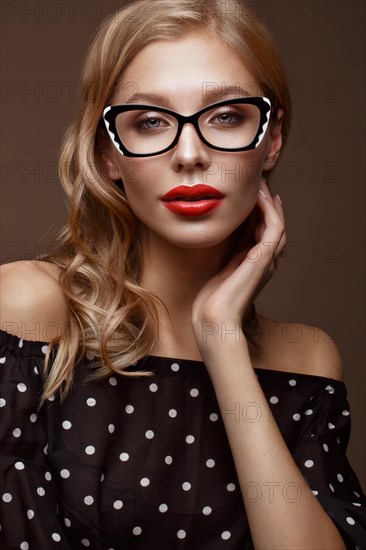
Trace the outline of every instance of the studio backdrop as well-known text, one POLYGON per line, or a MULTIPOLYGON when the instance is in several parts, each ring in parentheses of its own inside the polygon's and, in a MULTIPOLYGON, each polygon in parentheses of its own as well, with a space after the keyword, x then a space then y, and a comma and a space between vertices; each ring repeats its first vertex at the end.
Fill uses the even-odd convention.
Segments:
MULTIPOLYGON (((362 484, 366 488, 365 413, 365 241, 365 2, 361 0, 250 0, 254 13, 266 22, 277 42, 288 72, 294 115, 289 142, 270 183, 272 193, 281 195, 285 212, 288 244, 273 279, 257 301, 258 313, 286 322, 283 337, 293 343, 302 336, 298 322, 314 326, 314 341, 319 342, 319 328, 325 330, 337 343, 341 351, 352 414, 352 431, 348 456, 362 484)), ((5 1, 1 2, 1 74, 1 259, 2 263, 28 259, 42 253, 66 217, 65 199, 57 174, 58 155, 63 134, 77 112, 79 103, 79 78, 83 59, 92 34, 104 18, 124 3, 116 0, 41 0, 5 1)), ((230 2, 222 0, 223 13, 230 8, 230 2)), ((223 83, 209 83, 217 87, 223 83)))

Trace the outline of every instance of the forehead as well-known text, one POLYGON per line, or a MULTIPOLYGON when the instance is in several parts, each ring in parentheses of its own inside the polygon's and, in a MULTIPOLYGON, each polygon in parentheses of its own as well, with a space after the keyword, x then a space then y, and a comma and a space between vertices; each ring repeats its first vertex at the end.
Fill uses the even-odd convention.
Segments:
POLYGON ((152 42, 143 48, 133 59, 123 73, 116 90, 114 101, 123 103, 130 102, 146 102, 148 95, 163 97, 165 106, 175 108, 179 107, 182 114, 185 107, 190 111, 214 100, 222 100, 237 97, 263 95, 260 87, 244 62, 230 47, 213 34, 201 31, 191 33, 175 40, 159 40, 152 42))

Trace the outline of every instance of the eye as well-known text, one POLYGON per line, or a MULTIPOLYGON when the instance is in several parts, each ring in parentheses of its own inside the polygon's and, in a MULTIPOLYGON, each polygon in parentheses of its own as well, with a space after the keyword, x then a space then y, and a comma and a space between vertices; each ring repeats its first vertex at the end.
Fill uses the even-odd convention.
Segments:
POLYGON ((142 130, 155 130, 170 127, 170 122, 160 114, 151 114, 147 113, 142 115, 136 120, 134 124, 135 128, 142 130))
POLYGON ((216 113, 211 117, 209 121, 211 124, 215 124, 224 126, 228 126, 236 124, 241 123, 245 120, 245 116, 240 112, 230 109, 217 113, 216 113))

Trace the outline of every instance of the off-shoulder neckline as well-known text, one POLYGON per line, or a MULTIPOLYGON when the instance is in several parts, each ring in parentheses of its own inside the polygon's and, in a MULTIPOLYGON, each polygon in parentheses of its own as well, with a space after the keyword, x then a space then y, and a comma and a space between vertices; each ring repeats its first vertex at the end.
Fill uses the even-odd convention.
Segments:
MULTIPOLYGON (((35 356, 45 357, 50 342, 46 341, 25 339, 1 329, 0 330, 0 346, 5 346, 11 351, 17 350, 17 352, 26 357, 35 356)), ((254 367, 255 374, 266 373, 278 376, 286 376, 290 378, 300 377, 310 379, 314 379, 326 381, 337 384, 344 385, 344 381, 319 375, 272 369, 260 368, 254 367)), ((169 366, 174 363, 179 363, 187 366, 198 367, 204 365, 204 361, 200 360, 189 359, 174 357, 170 357, 155 355, 147 355, 139 360, 138 363, 154 362, 169 363, 169 366)), ((52 347, 57 348, 59 344, 55 343, 52 347)), ((131 365, 131 370, 136 365, 131 365)))

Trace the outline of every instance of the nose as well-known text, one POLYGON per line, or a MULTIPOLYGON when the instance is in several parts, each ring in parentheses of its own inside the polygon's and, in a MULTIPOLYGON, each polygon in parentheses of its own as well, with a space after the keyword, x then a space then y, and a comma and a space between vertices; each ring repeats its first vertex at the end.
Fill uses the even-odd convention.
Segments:
POLYGON ((196 130, 192 124, 186 123, 183 127, 179 139, 178 144, 175 146, 171 160, 174 170, 180 170, 183 168, 190 170, 196 168, 207 169, 210 164, 210 156, 209 149, 201 140, 196 130))

